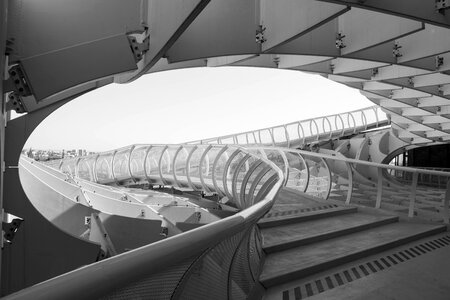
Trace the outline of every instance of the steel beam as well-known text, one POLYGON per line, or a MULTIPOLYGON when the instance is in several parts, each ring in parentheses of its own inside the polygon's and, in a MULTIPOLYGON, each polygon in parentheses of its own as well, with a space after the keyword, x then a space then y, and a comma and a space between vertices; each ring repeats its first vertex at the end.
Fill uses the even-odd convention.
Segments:
POLYGON ((21 64, 25 72, 27 80, 31 88, 34 97, 39 101, 57 93, 86 82, 128 71, 137 69, 133 53, 130 49, 129 41, 125 34, 119 35, 51 52, 21 60, 21 64))
POLYGON ((165 54, 169 62, 177 62, 195 59, 222 56, 260 53, 260 46, 255 40, 255 32, 257 28, 259 20, 259 11, 255 5, 254 1, 229 0, 227 1, 212 1, 195 19, 179 38, 175 42, 165 54))
POLYGON ((352 8, 349 12, 339 17, 339 31, 346 37, 342 39, 346 47, 341 50, 343 56, 345 55, 391 41, 418 31, 423 28, 422 23, 415 21, 381 13, 368 11, 363 9, 356 8, 352 8), (373 30, 373 28, 377 28, 377 30, 373 30))
POLYGON ((268 40, 262 44, 262 51, 265 52, 294 40, 307 33, 347 12, 350 9, 345 5, 340 5, 318 2, 314 0, 280 0, 276 1, 268 0, 261 0, 261 17, 260 24, 265 28, 264 37, 268 40))
POLYGON ((335 43, 336 35, 339 30, 337 19, 333 18, 325 23, 313 28, 309 31, 296 38, 291 40, 276 47, 272 48, 265 53, 282 54, 295 54, 304 55, 327 56, 335 57, 341 54, 335 43))
POLYGON ((166 53, 199 15, 210 2, 210 0, 184 0, 166 1, 150 0, 144 9, 145 11, 145 21, 150 31, 150 50, 144 55, 144 59, 138 65, 138 70, 130 75, 126 74, 118 77, 120 82, 124 82, 134 80, 151 70, 153 66, 157 64, 166 54, 166 53))
POLYGON ((319 1, 351 6, 397 16, 418 21, 448 28, 450 28, 450 15, 446 14, 440 14, 436 10, 434 1, 412 0, 363 0, 365 1, 357 0, 316 0, 319 1))

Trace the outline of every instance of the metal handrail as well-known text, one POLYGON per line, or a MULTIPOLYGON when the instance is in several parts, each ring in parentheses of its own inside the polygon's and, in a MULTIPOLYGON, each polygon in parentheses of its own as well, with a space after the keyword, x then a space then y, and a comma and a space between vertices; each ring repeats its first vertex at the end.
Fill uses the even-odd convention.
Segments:
MULTIPOLYGON (((319 153, 293 149, 277 147, 249 147, 249 149, 277 151, 281 153, 295 153, 301 156, 305 161, 312 158, 324 160, 325 176, 329 182, 328 189, 321 191, 322 198, 327 199, 332 187, 331 183, 334 177, 341 177, 347 174, 345 178, 348 182, 346 204, 350 204, 354 187, 358 184, 362 185, 366 187, 371 186, 376 187, 376 201, 375 208, 381 208, 383 189, 391 188, 388 186, 383 186, 383 182, 389 182, 389 185, 397 189, 401 187, 404 191, 409 190, 409 199, 408 216, 413 218, 416 207, 416 202, 417 198, 422 191, 418 189, 418 176, 424 174, 445 177, 447 184, 447 192, 444 196, 445 189, 438 190, 443 198, 441 202, 434 203, 439 206, 443 204, 442 217, 444 223, 449 223, 448 207, 450 200, 450 172, 429 170, 425 169, 388 165, 343 157, 340 153, 332 154, 319 153), (383 170, 392 170, 406 172, 411 174, 411 185, 400 184, 384 177, 383 170), (363 166, 377 169, 377 178, 370 179, 362 173, 361 175, 355 166, 363 166), (341 163, 341 166, 345 166, 346 170, 331 170, 328 161, 341 163)), ((428 197, 427 191, 425 188, 422 194, 428 197)), ((307 182, 310 182, 312 176, 308 174, 307 182)), ((289 161, 285 160, 284 164, 289 165, 289 161)), ((280 157, 286 157, 281 154, 280 157)), ((285 184, 289 187, 289 183, 285 184)))
POLYGON ((364 131, 369 127, 376 127, 380 126, 380 123, 389 123, 388 118, 380 119, 378 115, 379 111, 381 112, 381 107, 376 105, 365 108, 342 113, 296 121, 280 125, 253 130, 232 134, 210 138, 187 142, 185 144, 204 144, 213 143, 222 144, 223 139, 232 139, 233 143, 230 144, 248 145, 263 144, 260 135, 263 130, 268 130, 272 139, 272 143, 264 144, 276 146, 279 144, 287 143, 289 146, 293 144, 293 141, 300 140, 304 143, 306 138, 310 138, 315 137, 317 139, 322 135, 326 135, 328 140, 333 133, 340 133, 335 136, 338 137, 343 136, 350 128, 354 134, 358 128, 363 128, 364 131), (291 125, 296 125, 302 128, 303 135, 299 136, 295 139, 288 134, 287 126, 291 125), (284 142, 274 142, 273 129, 283 127, 285 128, 284 142), (309 123, 308 129, 314 125, 317 131, 314 135, 310 128, 310 135, 306 136, 304 135, 302 123, 309 123), (320 133, 317 125, 320 120, 322 124, 326 120, 330 127, 330 131, 325 131, 325 127, 323 133, 320 133), (256 139, 254 143, 248 143, 248 133, 253 135, 256 133, 259 138, 259 143, 256 139), (369 111, 375 115, 375 121, 368 123, 367 115, 366 115, 369 111), (247 143, 240 143, 237 138, 239 135, 246 135, 247 143), (362 123, 361 125, 357 125, 355 115, 361 114, 360 118, 362 123), (347 121, 348 128, 345 126, 343 121, 342 116, 348 116, 347 121), (337 119, 340 119, 343 128, 339 129, 337 125, 337 119), (353 121, 353 127, 350 123, 350 117, 353 121), (332 128, 331 124, 335 124, 335 129, 332 128))

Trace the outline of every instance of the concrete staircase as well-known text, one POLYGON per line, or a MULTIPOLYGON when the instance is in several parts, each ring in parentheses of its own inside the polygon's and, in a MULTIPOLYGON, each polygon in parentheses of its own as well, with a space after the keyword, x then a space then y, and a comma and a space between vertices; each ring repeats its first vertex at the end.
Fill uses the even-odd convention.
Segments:
POLYGON ((447 227, 440 225, 403 222, 396 216, 388 215, 374 210, 345 206, 324 206, 324 201, 307 199, 299 193, 286 189, 281 191, 279 196, 283 203, 276 205, 273 210, 278 213, 269 212, 270 217, 263 218, 259 223, 263 240, 263 248, 266 254, 265 263, 260 278, 260 283, 267 289, 273 288, 284 283, 301 279, 319 272, 371 255, 423 238, 445 231, 447 227), (288 207, 290 212, 298 204, 297 213, 282 214, 282 205, 288 207))

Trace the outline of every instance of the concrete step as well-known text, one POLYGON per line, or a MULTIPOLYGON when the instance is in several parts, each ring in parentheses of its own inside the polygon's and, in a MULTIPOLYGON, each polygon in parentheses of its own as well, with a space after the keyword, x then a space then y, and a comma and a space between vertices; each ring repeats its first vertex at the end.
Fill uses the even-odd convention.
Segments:
POLYGON ((261 276, 259 281, 267 288, 292 280, 304 277, 344 263, 370 255, 428 236, 445 231, 447 227, 440 225, 435 225, 401 222, 382 226, 368 230, 339 237, 304 246, 297 247, 267 255, 261 276))
POLYGON ((298 224, 298 223, 268 228, 262 229, 261 232, 263 236, 263 247, 266 253, 271 253, 309 244, 368 229, 396 222, 398 221, 398 216, 388 216, 376 214, 362 213, 347 214, 329 217, 324 219, 312 220, 298 224))
POLYGON ((307 212, 315 210, 319 210, 333 208, 337 207, 340 205, 332 204, 328 204, 316 203, 315 205, 301 206, 297 204, 275 204, 270 211, 265 217, 273 217, 279 215, 293 214, 303 212, 307 212))
POLYGON ((260 228, 266 228, 285 225, 313 220, 334 216, 352 213, 358 212, 356 207, 336 207, 322 210, 319 210, 302 213, 295 215, 291 215, 287 217, 284 215, 268 218, 264 218, 259 221, 258 224, 260 228))
POLYGON ((277 196, 276 202, 274 206, 291 204, 296 206, 299 207, 311 207, 315 206, 320 205, 324 202, 324 200, 316 199, 312 199, 308 197, 303 193, 291 188, 285 187, 283 187, 280 191, 277 196))

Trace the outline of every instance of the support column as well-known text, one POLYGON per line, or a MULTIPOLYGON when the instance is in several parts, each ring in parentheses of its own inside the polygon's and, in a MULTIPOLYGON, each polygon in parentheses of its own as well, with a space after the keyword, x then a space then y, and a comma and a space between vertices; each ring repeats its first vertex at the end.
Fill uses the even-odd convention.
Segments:
POLYGON ((4 207, 6 211, 23 219, 23 223, 17 232, 11 244, 6 244, 2 252, 3 260, 1 297, 29 286, 72 270, 81 266, 95 262, 98 258, 100 248, 98 244, 80 239, 63 231, 42 216, 32 204, 23 190, 19 176, 18 162, 22 148, 31 133, 50 113, 71 100, 70 98, 50 105, 41 109, 9 121, 5 130, 5 134, 1 139, 5 141, 4 156, 5 166, 3 191, 4 207))
MULTIPOLYGON (((6 117, 5 108, 5 101, 6 99, 4 93, 3 85, 5 66, 6 58, 5 54, 6 48, 7 22, 7 15, 8 1, 4 0, 5 1, 0 1, 0 72, 1 76, 0 81, 0 101, 1 105, 0 114, 0 225, 2 225, 3 219, 3 181, 4 159, 4 152, 5 130, 5 115, 6 117)), ((2 291, 3 271, 2 259, 3 255, 3 232, 1 232, 0 241, 0 291, 2 291)))

